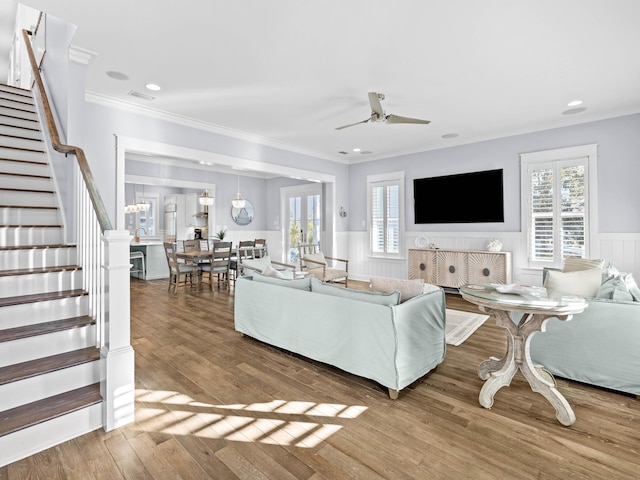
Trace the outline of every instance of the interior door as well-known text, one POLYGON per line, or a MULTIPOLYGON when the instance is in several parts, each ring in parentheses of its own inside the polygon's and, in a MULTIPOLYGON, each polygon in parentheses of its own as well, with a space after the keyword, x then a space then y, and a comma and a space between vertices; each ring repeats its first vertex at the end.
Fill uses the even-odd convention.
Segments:
POLYGON ((321 227, 321 187, 318 185, 305 185, 298 190, 290 191, 285 198, 286 206, 287 230, 286 241, 287 261, 291 263, 296 263, 297 259, 297 246, 301 243, 316 243, 320 242, 321 227))

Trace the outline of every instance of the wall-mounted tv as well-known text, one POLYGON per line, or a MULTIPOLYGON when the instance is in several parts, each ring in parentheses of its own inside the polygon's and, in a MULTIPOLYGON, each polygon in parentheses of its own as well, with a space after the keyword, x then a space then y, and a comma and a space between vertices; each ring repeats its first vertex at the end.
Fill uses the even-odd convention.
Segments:
POLYGON ((414 208, 416 224, 479 223, 504 222, 503 173, 502 169, 490 170, 426 178, 414 179, 414 208))

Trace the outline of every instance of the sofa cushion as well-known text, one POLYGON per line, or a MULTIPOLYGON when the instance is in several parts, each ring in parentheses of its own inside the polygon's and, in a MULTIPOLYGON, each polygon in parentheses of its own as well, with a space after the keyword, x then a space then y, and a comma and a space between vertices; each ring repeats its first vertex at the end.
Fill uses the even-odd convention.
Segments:
POLYGON ((579 257, 574 257, 572 256, 565 259, 562 271, 565 272, 569 272, 586 270, 594 268, 602 269, 604 264, 604 259, 587 259, 579 257))
POLYGON ((423 293, 424 283, 424 279, 409 279, 411 280, 401 279, 371 278, 370 283, 370 290, 374 292, 382 292, 387 293, 395 291, 400 292, 400 303, 423 293))
POLYGON ((387 305, 391 306, 400 304, 400 292, 396 291, 389 293, 384 293, 356 290, 324 283, 314 277, 307 277, 311 279, 311 290, 318 293, 371 303, 382 305, 387 305))
POLYGON ((302 279, 297 279, 291 280, 273 277, 266 276, 256 272, 254 272, 253 277, 253 281, 265 283, 304 290, 311 291, 311 277, 307 277, 302 279))
POLYGON ((574 295, 588 298, 597 296, 602 280, 602 272, 601 268, 591 268, 591 269, 567 272, 561 272, 549 270, 547 273, 544 286, 553 293, 568 295, 574 295))

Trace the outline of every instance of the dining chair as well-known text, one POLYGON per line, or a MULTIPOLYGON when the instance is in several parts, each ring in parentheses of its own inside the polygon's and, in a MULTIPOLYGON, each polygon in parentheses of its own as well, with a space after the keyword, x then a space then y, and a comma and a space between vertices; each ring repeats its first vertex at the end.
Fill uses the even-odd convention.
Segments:
POLYGON ((267 255, 267 252, 266 239, 255 239, 254 241, 255 253, 255 257, 260 258, 258 257, 263 257, 267 255))
POLYGON ((250 259, 255 257, 254 241, 250 240, 248 241, 241 241, 239 242, 235 258, 232 259, 231 264, 231 269, 234 275, 234 282, 241 274, 241 264, 244 259, 250 259))
POLYGON ((169 291, 173 285, 174 293, 177 293, 177 286, 186 286, 188 280, 192 288, 194 287, 193 276, 201 274, 198 267, 188 263, 180 263, 176 256, 176 248, 174 243, 168 242, 163 243, 169 269, 169 291), (181 277, 184 277, 184 285, 180 285, 181 277))
POLYGON ((343 283, 346 288, 348 285, 348 260, 335 257, 325 256, 321 250, 319 242, 316 244, 302 244, 298 245, 298 256, 300 264, 300 272, 305 271, 314 276, 323 282, 343 283))
POLYGON ((202 249, 201 248, 200 240, 196 239, 191 239, 193 240, 184 240, 183 243, 184 248, 184 252, 194 251, 198 251, 202 249))
POLYGON ((225 285, 226 289, 229 289, 231 267, 232 247, 232 242, 220 242, 216 242, 211 252, 210 263, 200 265, 200 269, 203 273, 203 277, 207 274, 210 290, 213 291, 213 275, 217 275, 218 290, 221 283, 225 285))

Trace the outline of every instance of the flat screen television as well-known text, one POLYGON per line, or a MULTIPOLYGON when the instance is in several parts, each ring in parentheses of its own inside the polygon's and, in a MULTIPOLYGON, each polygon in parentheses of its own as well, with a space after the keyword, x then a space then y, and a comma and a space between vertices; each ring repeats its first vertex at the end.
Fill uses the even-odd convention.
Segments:
POLYGON ((480 223, 504 222, 503 173, 502 169, 490 170, 426 178, 414 179, 414 202, 415 224, 480 223))

